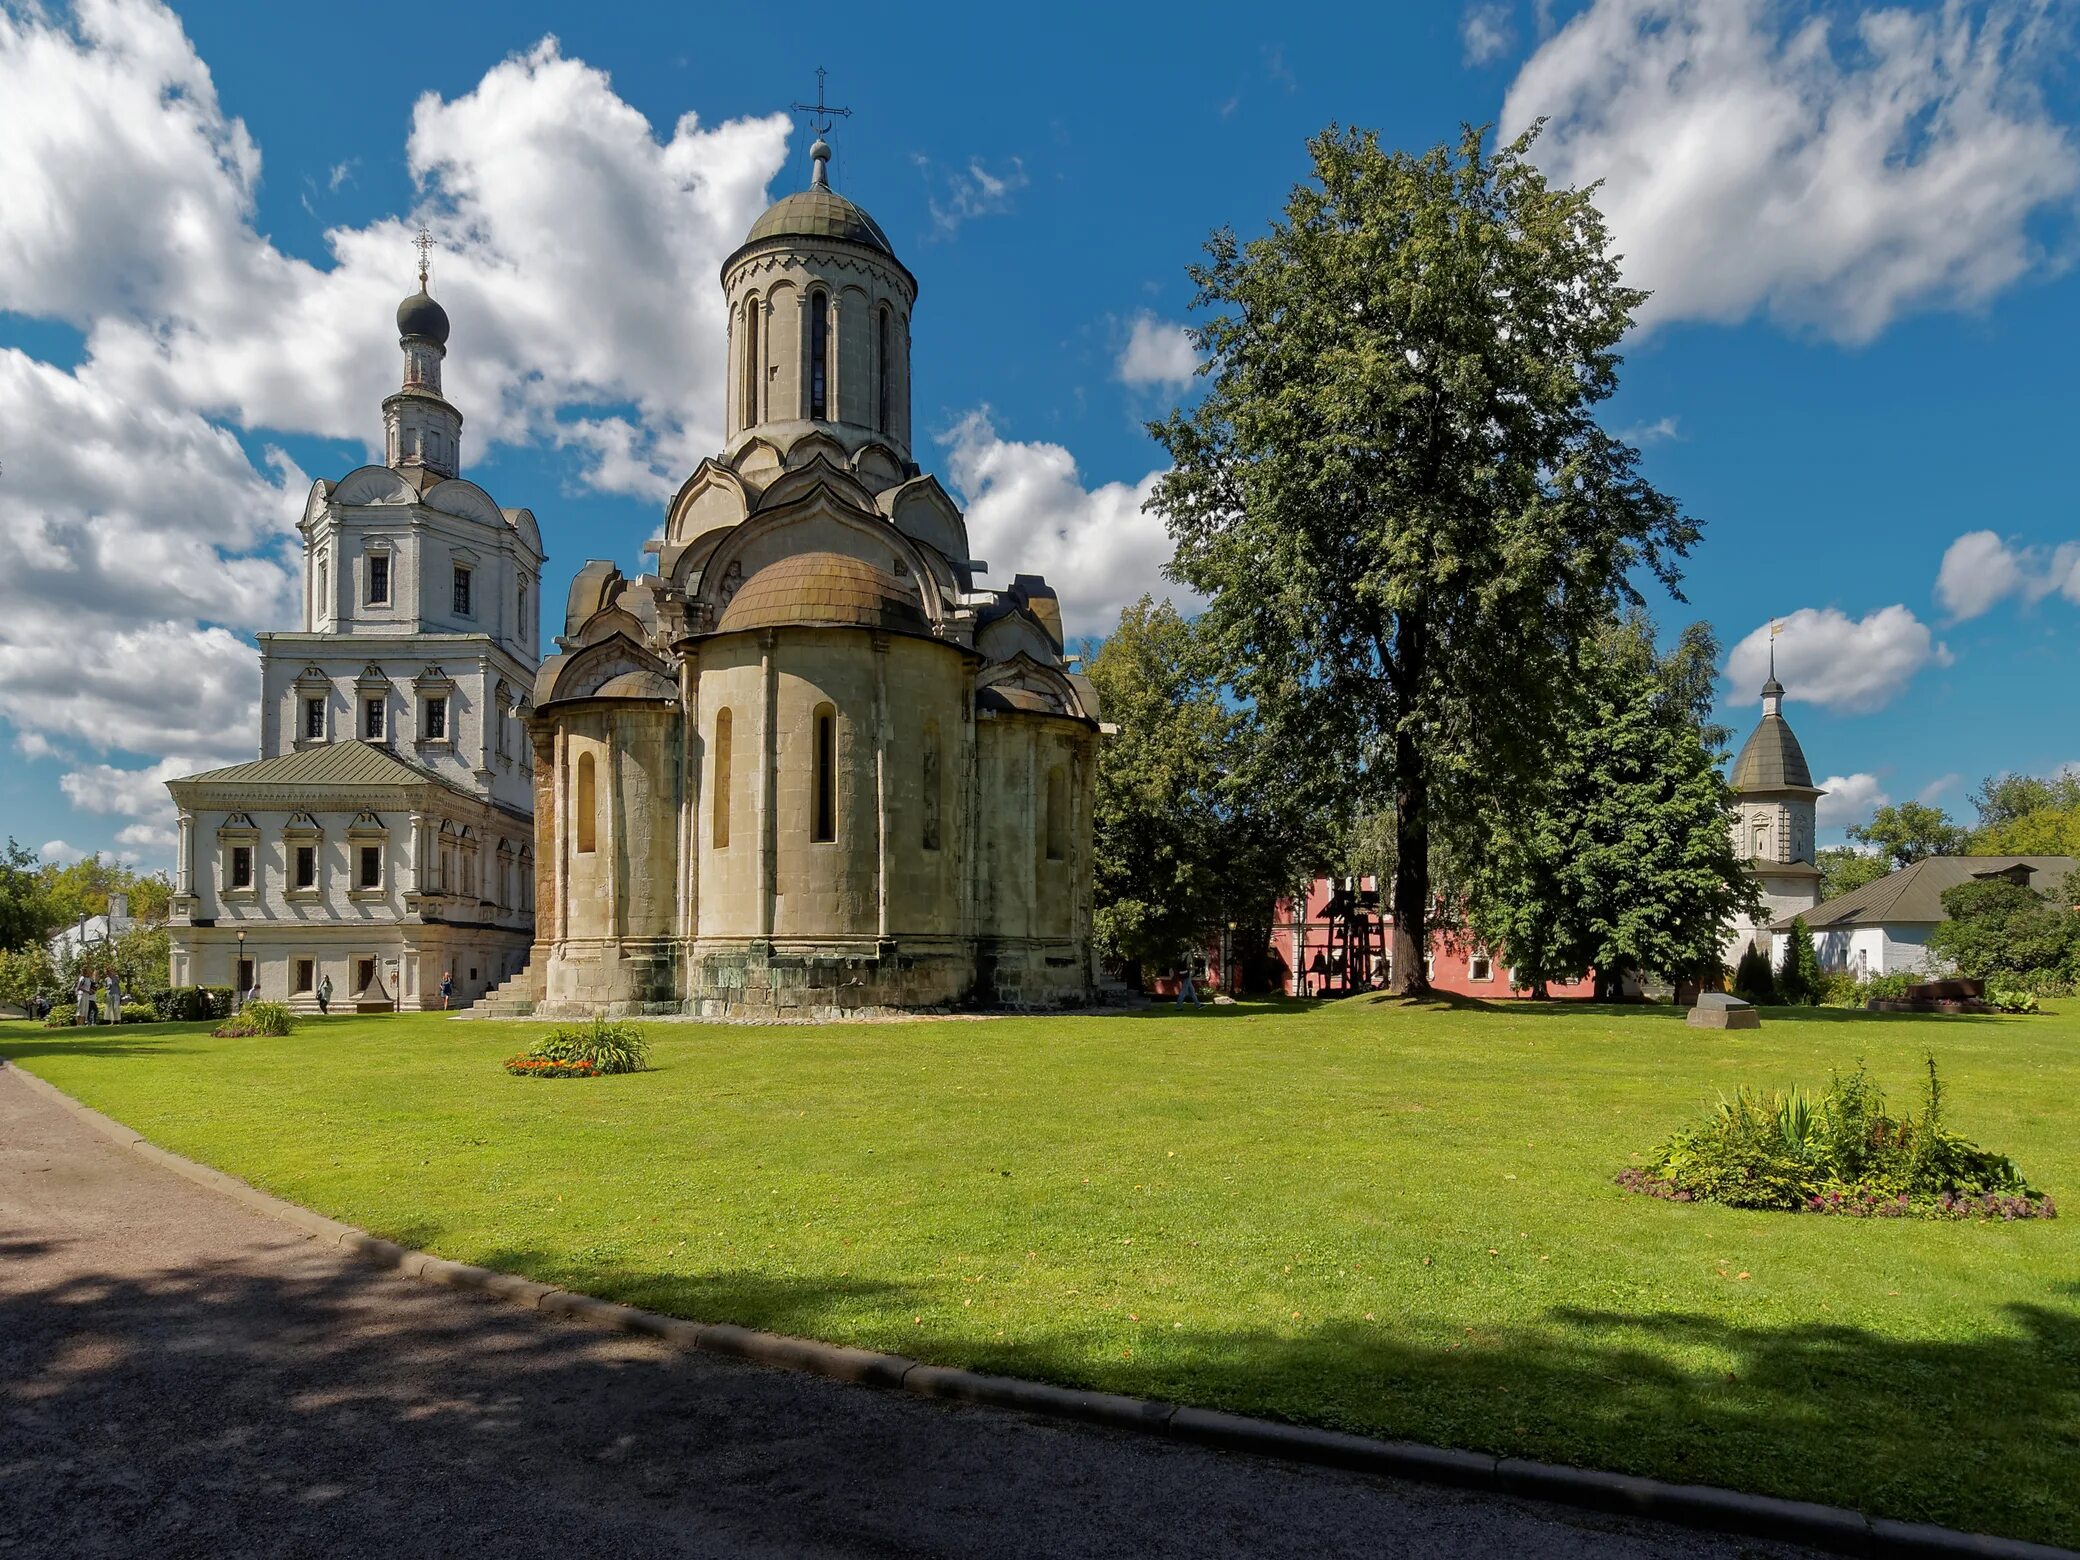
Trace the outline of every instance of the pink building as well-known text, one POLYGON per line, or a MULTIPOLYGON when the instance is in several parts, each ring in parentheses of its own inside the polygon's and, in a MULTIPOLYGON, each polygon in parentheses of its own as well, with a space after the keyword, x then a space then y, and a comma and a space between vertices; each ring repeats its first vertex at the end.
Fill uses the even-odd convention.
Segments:
MULTIPOLYGON (((1287 996, 1339 995, 1385 987, 1391 982, 1391 914, 1382 904, 1388 895, 1374 877, 1315 878, 1301 898, 1282 901, 1275 907, 1271 938, 1272 965, 1287 996)), ((1488 999, 1520 998, 1529 994, 1514 988, 1505 950, 1484 947, 1458 934, 1435 930, 1430 938, 1429 979, 1436 992, 1488 999)), ((1548 992, 1554 998, 1593 996, 1592 979, 1574 983, 1549 983, 1548 992)))

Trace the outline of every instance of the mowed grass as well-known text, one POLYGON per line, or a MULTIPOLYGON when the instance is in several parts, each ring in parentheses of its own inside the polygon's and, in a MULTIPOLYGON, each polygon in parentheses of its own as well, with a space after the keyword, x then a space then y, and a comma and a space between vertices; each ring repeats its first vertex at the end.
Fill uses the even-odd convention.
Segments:
POLYGON ((168 1147, 392 1239, 629 1303, 1003 1372, 1382 1434, 1857 1506, 1876 1513, 2073 1544, 2080 1529, 2080 1012, 2014 1020, 1772 1012, 1759 1033, 1696 1032, 1670 1010, 1353 1001, 1136 1015, 788 1028, 652 1025, 653 1072, 583 1082, 514 1080, 497 1063, 549 1026, 413 1016, 307 1022, 286 1040, 213 1040, 194 1025, 69 1032, 0 1025, 0 1052, 168 1147), (1620 1193, 1612 1174, 1725 1089, 1806 1082, 1865 1058, 1898 1105, 1913 1105, 1926 1053, 1940 1059, 1953 1128, 2011 1155, 2074 1215, 2013 1225, 1851 1220, 1682 1206, 1620 1193))

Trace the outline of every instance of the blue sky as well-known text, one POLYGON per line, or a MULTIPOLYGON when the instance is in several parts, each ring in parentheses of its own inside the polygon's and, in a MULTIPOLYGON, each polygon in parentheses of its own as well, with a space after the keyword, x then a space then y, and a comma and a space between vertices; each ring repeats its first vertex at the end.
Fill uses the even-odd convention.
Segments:
POLYGON ((1211 227, 1259 231, 1305 168, 1305 137, 1335 119, 1420 149, 1473 122, 1552 119, 1540 156, 1560 178, 1605 180, 1604 204, 1636 280, 1655 289, 1608 421, 1642 443, 1652 475, 1705 524, 1683 605, 1655 603, 1664 627, 1704 617, 1729 649, 1728 721, 1751 725, 1762 624, 1785 617, 1778 660, 1815 774, 1839 778, 1823 839, 1885 799, 1930 798, 1967 814, 1966 791, 1988 772, 2080 762, 2080 694, 2069 671, 2080 592, 2080 521, 2064 469, 2080 289, 2071 267, 2080 167, 2073 19, 2062 6, 1872 7, 1677 0, 1371 7, 912 8, 864 30, 856 8, 793 7, 783 30, 696 8, 538 6, 160 7, 108 0, 41 15, 0 4, 0 305, 0 835, 170 860, 163 776, 247 756, 257 735, 251 632, 290 623, 285 543, 309 482, 362 462, 399 364, 388 315, 413 275, 408 233, 423 217, 439 238, 434 285, 456 321, 448 368, 471 476, 543 522, 552 633, 568 576, 592 555, 635 568, 669 491, 716 438, 722 372, 718 264, 765 202, 806 182, 806 135, 786 109, 829 67, 836 185, 871 210, 920 280, 914 372, 920 459, 960 491, 995 578, 1043 569, 1085 632, 1160 580, 1161 526, 1137 512, 1162 456, 1141 426, 1184 394, 1187 267, 1211 227))

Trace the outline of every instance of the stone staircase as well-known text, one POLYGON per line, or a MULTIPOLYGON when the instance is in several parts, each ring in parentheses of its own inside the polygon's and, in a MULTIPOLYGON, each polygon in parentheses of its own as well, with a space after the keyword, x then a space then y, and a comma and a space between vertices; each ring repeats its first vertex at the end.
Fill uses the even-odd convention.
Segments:
POLYGON ((469 1007, 456 1012, 453 1017, 457 1019, 519 1018, 531 1015, 538 1001, 531 966, 524 966, 520 971, 486 994, 469 1007))

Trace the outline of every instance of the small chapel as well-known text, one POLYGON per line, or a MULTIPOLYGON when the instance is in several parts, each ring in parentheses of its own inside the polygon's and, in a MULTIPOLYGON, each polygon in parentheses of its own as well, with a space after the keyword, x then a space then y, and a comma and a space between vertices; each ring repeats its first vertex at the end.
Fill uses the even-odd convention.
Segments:
POLYGON ((555 652, 539 666, 526 725, 534 753, 535 937, 525 993, 543 1014, 680 1011, 706 1016, 803 1016, 964 1004, 1054 1006, 1084 1002, 1094 990, 1092 829, 1099 700, 1067 654, 1057 595, 1035 575, 985 589, 960 507, 913 456, 909 341, 918 283, 873 218, 829 184, 830 144, 818 134, 808 187, 771 205, 720 269, 728 317, 725 445, 685 478, 636 576, 596 559, 576 574, 555 652))
POLYGON ((1825 790, 1814 785, 1806 756, 1782 709, 1787 690, 1776 678, 1773 655, 1768 679, 1761 690, 1763 716, 1738 753, 1728 777, 1736 805, 1731 825, 1737 854, 1762 893, 1762 908, 1759 917, 1737 916, 1727 930, 1725 961, 1733 967, 1751 946, 1759 946, 1780 963, 1782 934, 1772 934, 1772 925, 1814 909, 1821 901, 1822 873, 1816 862, 1816 807, 1825 790))

